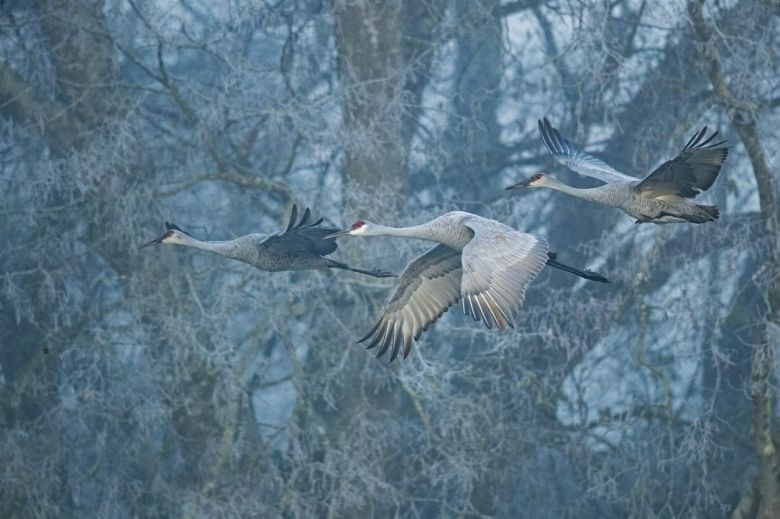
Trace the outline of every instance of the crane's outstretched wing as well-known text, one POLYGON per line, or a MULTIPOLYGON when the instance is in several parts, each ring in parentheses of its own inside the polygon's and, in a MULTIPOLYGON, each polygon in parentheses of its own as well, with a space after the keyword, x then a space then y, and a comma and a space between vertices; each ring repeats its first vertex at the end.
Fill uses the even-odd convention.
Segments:
POLYGON ((317 227, 322 222, 322 218, 312 223, 307 223, 311 215, 310 209, 306 208, 300 220, 297 220, 298 210, 295 204, 292 209, 288 225, 284 231, 274 235, 262 242, 262 246, 275 247, 281 251, 295 253, 311 253, 323 256, 330 254, 336 250, 337 246, 334 239, 323 239, 328 235, 338 231, 338 229, 317 227))
POLYGON ((580 174, 594 178, 606 183, 619 182, 634 182, 638 179, 619 172, 601 160, 580 149, 573 143, 562 136, 557 129, 552 126, 548 120, 545 118, 537 122, 542 139, 548 150, 559 163, 580 174))
POLYGON ((548 242, 543 238, 517 231, 501 223, 480 218, 470 218, 463 223, 476 233, 473 238, 462 251, 462 261, 463 275, 461 285, 464 312, 478 320, 483 320, 489 329, 496 325, 501 331, 507 326, 514 327, 516 315, 524 300, 526 288, 542 269, 548 260, 548 242))
POLYGON ((725 140, 709 144, 718 135, 717 131, 702 141, 707 131, 707 126, 695 133, 678 155, 660 166, 643 179, 636 187, 640 194, 646 198, 654 198, 666 195, 675 195, 688 198, 692 198, 711 187, 718 175, 721 167, 728 154, 728 148, 718 148, 725 140))
POLYGON ((380 347, 377 357, 381 356, 389 349, 391 350, 390 363, 394 360, 402 346, 404 359, 410 354, 412 339, 416 341, 424 330, 441 316, 446 310, 460 299, 461 271, 461 252, 443 245, 438 245, 412 261, 401 274, 398 285, 386 303, 382 314, 372 330, 358 342, 367 342, 367 348, 380 347))

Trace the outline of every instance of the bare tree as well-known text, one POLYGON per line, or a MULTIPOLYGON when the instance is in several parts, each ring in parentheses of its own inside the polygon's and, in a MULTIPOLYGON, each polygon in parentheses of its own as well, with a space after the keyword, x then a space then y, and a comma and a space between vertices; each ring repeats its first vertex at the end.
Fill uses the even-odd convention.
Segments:
MULTIPOLYGON (((0 514, 9 517, 109 516, 410 517, 770 517, 778 508, 777 362, 778 328, 777 168, 778 10, 771 2, 520 1, 384 2, 369 0, 262 2, 44 0, 2 3, 0 14, 0 228, 5 239, 0 258, 0 514), (405 226, 446 210, 467 209, 549 237, 561 257, 602 270, 613 282, 605 287, 544 271, 530 288, 519 330, 503 334, 474 327, 454 308, 426 332, 408 360, 387 366, 353 343, 370 328, 393 282, 319 272, 260 273, 245 265, 183 250, 138 250, 166 219, 213 237, 276 231, 292 202, 310 206, 337 225, 365 217, 405 226), (537 192, 509 197, 502 188, 541 168, 576 184, 564 169, 554 166, 535 130, 543 115, 624 171, 646 172, 703 123, 717 128, 733 148, 711 192, 723 215, 716 224, 636 227, 620 213, 537 192)), ((399 268, 426 245, 379 239, 339 245, 343 258, 384 269, 399 268)))

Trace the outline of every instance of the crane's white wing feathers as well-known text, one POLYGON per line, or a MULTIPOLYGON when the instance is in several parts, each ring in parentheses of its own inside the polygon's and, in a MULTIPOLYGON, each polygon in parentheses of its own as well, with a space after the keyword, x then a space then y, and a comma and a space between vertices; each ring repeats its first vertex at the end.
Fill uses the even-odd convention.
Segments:
POLYGON ((559 163, 580 174, 594 178, 606 183, 623 182, 636 182, 640 179, 624 174, 616 170, 601 160, 577 147, 574 143, 563 137, 557 129, 552 126, 548 120, 544 118, 538 122, 539 130, 543 141, 548 150, 559 163))
POLYGON ((382 314, 373 329, 358 342, 367 342, 368 349, 379 346, 377 357, 382 356, 389 348, 391 352, 390 361, 394 360, 402 348, 404 358, 411 352, 412 339, 417 340, 425 329, 439 318, 446 310, 460 299, 461 271, 461 252, 444 245, 439 245, 410 262, 400 277, 398 285, 387 301, 382 314))
POLYGON ((475 217, 467 220, 463 223, 475 232, 474 238, 463 249, 461 258, 463 271, 461 286, 464 313, 484 322, 489 329, 495 326, 502 330, 506 326, 514 327, 516 315, 524 300, 526 288, 544 267, 548 258, 548 243, 544 238, 520 232, 496 221, 475 217))

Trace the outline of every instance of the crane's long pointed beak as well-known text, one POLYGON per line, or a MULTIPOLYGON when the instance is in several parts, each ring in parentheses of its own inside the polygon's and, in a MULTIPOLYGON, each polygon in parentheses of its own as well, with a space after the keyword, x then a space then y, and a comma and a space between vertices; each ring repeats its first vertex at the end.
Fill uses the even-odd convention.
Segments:
POLYGON ((165 235, 159 237, 140 246, 139 249, 141 249, 155 245, 161 244, 163 239, 165 235))
POLYGON ((347 229, 345 230, 339 231, 325 236, 323 239, 334 239, 342 236, 349 235, 350 230, 352 229, 347 229))
POLYGON ((518 189, 529 186, 529 180, 525 180, 512 185, 504 189, 509 190, 513 190, 518 189))

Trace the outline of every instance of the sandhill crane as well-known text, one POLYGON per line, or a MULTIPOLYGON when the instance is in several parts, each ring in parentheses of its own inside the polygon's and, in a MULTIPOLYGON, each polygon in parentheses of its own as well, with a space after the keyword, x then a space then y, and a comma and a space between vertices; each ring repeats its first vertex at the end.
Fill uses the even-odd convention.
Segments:
POLYGON ((297 222, 297 208, 294 204, 286 230, 282 232, 268 236, 260 234, 250 234, 226 241, 200 241, 174 224, 165 221, 166 232, 160 237, 141 246, 142 248, 160 244, 178 245, 195 248, 211 252, 247 263, 263 271, 282 271, 331 268, 347 270, 375 277, 394 277, 395 274, 379 270, 362 270, 325 257, 337 249, 336 241, 326 236, 339 229, 318 227, 322 220, 307 224, 310 216, 310 210, 306 208, 301 219, 297 222))
POLYGON ((727 141, 722 141, 710 144, 718 132, 714 133, 704 140, 707 130, 706 126, 694 135, 676 157, 662 164, 642 180, 623 174, 597 158, 585 152, 563 137, 545 118, 537 123, 543 140, 547 148, 556 160, 577 173, 595 178, 606 184, 588 189, 575 188, 550 177, 543 171, 537 173, 527 180, 510 186, 508 190, 524 187, 543 187, 557 190, 590 201, 618 208, 635 218, 637 223, 676 223, 683 222, 702 223, 718 219, 719 213, 717 206, 700 205, 688 200, 707 189, 713 184, 728 153, 728 148, 716 148, 727 141))
POLYGON ((398 228, 358 220, 348 229, 329 235, 329 239, 344 236, 395 236, 433 241, 439 244, 409 263, 401 275, 397 286, 385 304, 383 312, 373 329, 358 342, 368 342, 367 349, 379 346, 378 357, 391 350, 390 363, 402 348, 404 358, 410 353, 412 339, 418 340, 421 334, 451 306, 462 298, 464 313, 484 322, 488 329, 494 326, 502 330, 507 326, 514 327, 516 316, 523 302, 526 288, 546 264, 591 280, 608 283, 607 279, 589 270, 582 271, 555 261, 555 254, 549 252, 546 239, 518 231, 502 223, 466 212, 456 211, 447 213, 421 225, 398 228))

